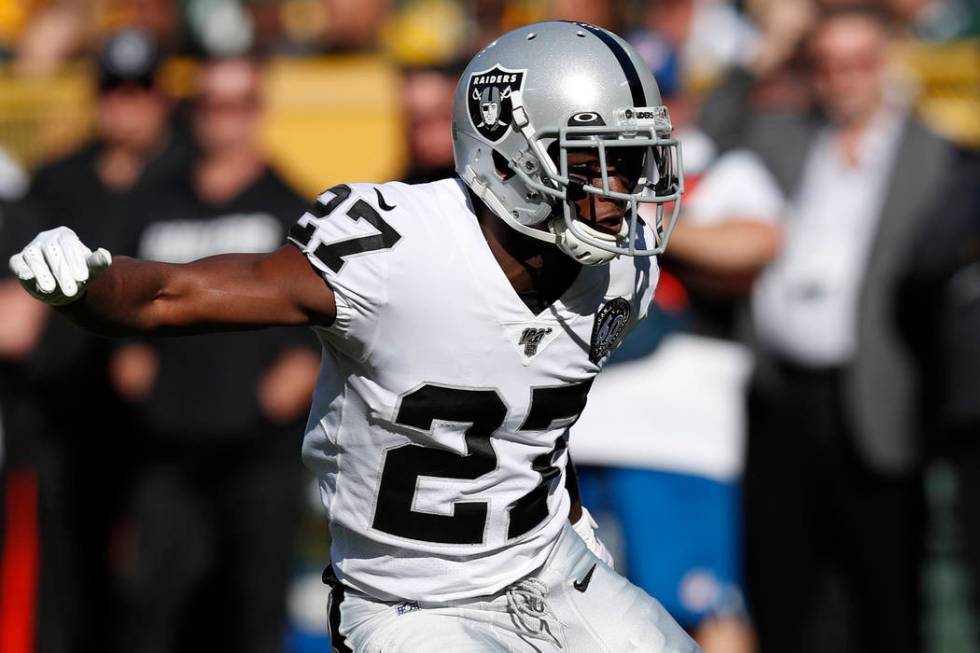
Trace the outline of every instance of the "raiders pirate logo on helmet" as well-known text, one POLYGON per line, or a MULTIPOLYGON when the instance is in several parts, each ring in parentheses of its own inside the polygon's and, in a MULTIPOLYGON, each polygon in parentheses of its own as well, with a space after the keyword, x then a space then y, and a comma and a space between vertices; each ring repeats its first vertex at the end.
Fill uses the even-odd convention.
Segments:
POLYGON ((487 70, 473 73, 470 77, 467 93, 469 115, 473 125, 479 134, 492 143, 497 142, 503 138, 511 124, 512 118, 512 109, 511 96, 522 89, 526 70, 510 70, 497 65, 487 70))

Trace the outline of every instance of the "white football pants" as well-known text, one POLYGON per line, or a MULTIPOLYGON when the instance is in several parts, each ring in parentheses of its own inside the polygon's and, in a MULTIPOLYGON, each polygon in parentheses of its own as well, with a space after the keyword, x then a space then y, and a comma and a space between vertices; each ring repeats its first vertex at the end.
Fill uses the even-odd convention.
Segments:
POLYGON ((336 653, 488 653, 492 652, 551 653, 622 653, 629 652, 660 653, 700 653, 700 649, 655 600, 596 558, 567 523, 553 552, 540 569, 495 595, 445 602, 381 602, 346 586, 334 585, 329 608, 332 645, 336 653))

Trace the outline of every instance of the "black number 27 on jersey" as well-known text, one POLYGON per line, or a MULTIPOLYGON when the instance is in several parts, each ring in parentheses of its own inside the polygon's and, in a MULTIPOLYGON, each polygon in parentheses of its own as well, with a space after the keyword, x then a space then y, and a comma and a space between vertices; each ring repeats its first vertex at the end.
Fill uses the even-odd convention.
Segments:
MULTIPOLYGON (((401 238, 400 234, 382 218, 372 206, 362 199, 358 199, 346 212, 345 216, 354 221, 364 220, 376 229, 378 233, 343 240, 330 244, 318 242, 312 254, 334 273, 338 273, 345 265, 347 257, 358 254, 388 249, 394 246, 401 238)), ((326 191, 333 194, 333 198, 325 204, 318 200, 310 212, 318 218, 331 217, 334 212, 352 194, 348 185, 338 185, 326 191)), ((289 237, 307 247, 312 246, 316 229, 315 224, 309 223, 304 226, 297 223, 290 229, 289 237)))
MULTIPOLYGON (((470 424, 464 435, 466 454, 411 443, 388 450, 384 458, 373 525, 374 529, 409 539, 448 544, 478 544, 484 541, 489 501, 462 501, 454 503, 451 516, 420 512, 412 509, 419 476, 472 480, 494 471, 498 463, 491 439, 495 431, 503 425, 508 410, 498 392, 492 389, 458 388, 427 384, 402 397, 395 423, 430 433, 435 419, 470 424)), ((558 487, 560 470, 553 465, 568 445, 563 434, 557 438, 551 450, 536 457, 530 466, 540 475, 538 485, 507 507, 509 522, 507 537, 511 539, 524 535, 542 523, 549 516, 547 499, 558 487)), ((542 431, 571 426, 584 409, 591 381, 566 386, 533 388, 528 414, 519 431, 542 431)))

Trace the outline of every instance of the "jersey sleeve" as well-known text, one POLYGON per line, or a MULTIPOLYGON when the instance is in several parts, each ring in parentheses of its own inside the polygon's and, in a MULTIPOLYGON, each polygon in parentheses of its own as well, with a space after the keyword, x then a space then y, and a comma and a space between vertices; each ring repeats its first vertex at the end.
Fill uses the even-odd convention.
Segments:
POLYGON ((339 185, 329 189, 319 196, 314 205, 290 229, 287 240, 301 250, 334 292, 337 314, 335 321, 326 330, 338 344, 345 344, 359 359, 368 352, 378 328, 378 320, 387 301, 387 281, 391 264, 391 251, 401 238, 400 234, 380 216, 378 210, 367 201, 360 186, 339 185))

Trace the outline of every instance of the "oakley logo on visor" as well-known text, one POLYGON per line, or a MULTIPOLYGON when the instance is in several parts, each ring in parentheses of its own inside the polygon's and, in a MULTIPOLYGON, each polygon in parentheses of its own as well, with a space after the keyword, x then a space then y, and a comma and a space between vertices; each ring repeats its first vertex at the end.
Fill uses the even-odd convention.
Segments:
POLYGON ((600 115, 595 112, 580 112, 572 115, 567 121, 567 125, 572 127, 591 126, 605 126, 606 124, 600 115))

